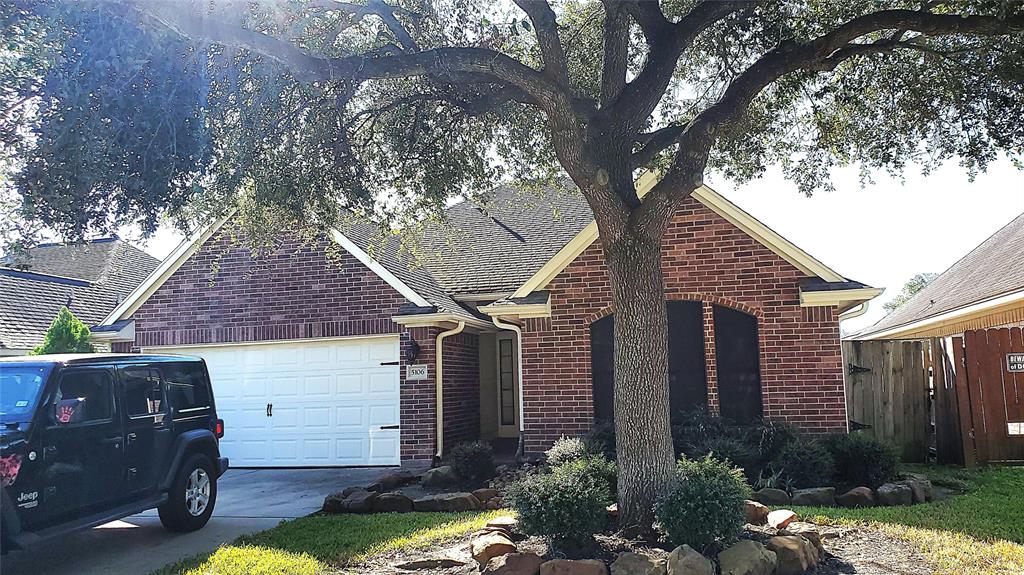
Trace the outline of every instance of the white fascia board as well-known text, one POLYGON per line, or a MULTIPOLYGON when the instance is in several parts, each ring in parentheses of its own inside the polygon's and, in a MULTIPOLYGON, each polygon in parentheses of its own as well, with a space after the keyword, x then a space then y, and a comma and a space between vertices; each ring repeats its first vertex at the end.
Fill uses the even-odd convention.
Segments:
POLYGON ((936 315, 874 333, 850 338, 857 340, 874 340, 897 339, 902 335, 916 333, 928 328, 938 327, 942 325, 964 320, 998 310, 999 308, 1024 304, 1024 290, 1019 290, 1007 294, 944 312, 936 315))
POLYGON ((397 277, 369 255, 337 229, 331 229, 331 236, 338 244, 351 254, 412 303, 420 307, 429 307, 433 305, 423 298, 397 277))

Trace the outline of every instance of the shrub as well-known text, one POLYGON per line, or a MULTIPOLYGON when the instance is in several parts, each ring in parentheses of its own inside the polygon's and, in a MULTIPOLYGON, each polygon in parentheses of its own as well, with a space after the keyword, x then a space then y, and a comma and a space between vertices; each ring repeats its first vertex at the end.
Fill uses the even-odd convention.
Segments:
POLYGON ((678 485, 658 503, 655 511, 658 522, 673 545, 687 544, 696 549, 705 551, 732 541, 742 532, 745 522, 744 501, 751 496, 751 491, 744 479, 741 471, 722 461, 709 456, 698 460, 680 459, 677 468, 678 485))
POLYGON ((778 456, 786 446, 798 440, 798 433, 795 427, 785 421, 764 420, 748 427, 747 434, 749 443, 756 447, 764 463, 768 463, 778 456))
POLYGON ((690 452, 697 446, 706 441, 731 434, 731 425, 729 421, 721 417, 709 413, 706 409, 700 408, 692 410, 684 411, 677 414, 672 423, 672 439, 677 454, 685 454, 690 452))
POLYGON ((791 487, 800 488, 819 487, 829 485, 832 481, 834 462, 829 452, 820 442, 807 440, 799 440, 784 446, 772 463, 772 468, 782 476, 784 482, 791 487))
POLYGON ((31 355, 57 354, 64 353, 92 353, 96 351, 90 340, 90 329, 66 307, 62 306, 45 334, 43 343, 32 350, 31 355))
POLYGON ((728 462, 742 470, 747 478, 752 481, 756 479, 761 470, 760 457, 758 450, 740 440, 727 436, 719 436, 704 439, 689 447, 684 454, 690 459, 700 459, 710 455, 720 460, 728 462))
POLYGON ((609 460, 604 456, 600 454, 589 454, 578 459, 562 464, 559 468, 570 466, 577 467, 578 471, 598 480, 604 482, 608 489, 609 497, 608 505, 617 500, 617 466, 615 462, 609 460))
POLYGON ((606 507, 610 499, 607 483, 589 468, 588 458, 559 465, 548 474, 529 476, 510 485, 506 493, 506 500, 518 514, 519 526, 525 534, 546 537, 553 547, 568 553, 575 553, 593 546, 593 534, 600 532, 607 523, 606 507))
POLYGON ((603 454, 608 459, 614 461, 616 458, 616 442, 614 422, 609 420, 598 421, 585 438, 585 442, 589 451, 593 453, 603 454))
POLYGON ((898 456, 895 447, 860 433, 855 433, 836 435, 827 439, 826 444, 834 460, 837 478, 844 483, 875 488, 895 478, 897 474, 898 456))
POLYGON ((581 439, 576 437, 562 437, 554 442, 553 446, 546 453, 546 459, 548 464, 553 466, 583 458, 591 454, 585 442, 581 439))
POLYGON ((494 477, 495 473, 495 466, 492 447, 486 443, 477 441, 457 444, 448 453, 447 462, 467 482, 475 484, 481 484, 494 477))

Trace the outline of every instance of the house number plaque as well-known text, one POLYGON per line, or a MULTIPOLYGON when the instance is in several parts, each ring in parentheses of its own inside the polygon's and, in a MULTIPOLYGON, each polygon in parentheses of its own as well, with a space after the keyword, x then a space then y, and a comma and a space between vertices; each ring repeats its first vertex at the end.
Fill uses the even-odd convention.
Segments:
POLYGON ((407 365, 406 381, 426 380, 428 376, 428 369, 427 365, 420 364, 416 365, 407 365))
POLYGON ((1024 372, 1024 353, 1011 353, 1007 355, 1007 368, 1008 372, 1024 372))

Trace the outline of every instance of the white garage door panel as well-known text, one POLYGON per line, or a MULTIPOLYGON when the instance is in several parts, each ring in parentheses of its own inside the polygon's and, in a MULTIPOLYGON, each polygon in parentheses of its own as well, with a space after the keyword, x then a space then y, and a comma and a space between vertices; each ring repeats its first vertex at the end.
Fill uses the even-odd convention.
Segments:
POLYGON ((399 357, 398 337, 384 337, 295 343, 175 348, 153 348, 145 351, 201 356, 206 360, 213 384, 218 415, 225 420, 226 435, 221 442, 221 450, 234 467, 338 466, 351 465, 396 465, 400 463, 399 429, 380 429, 399 425, 399 371, 397 365, 382 366, 381 362, 397 362, 399 357), (267 404, 272 404, 272 417, 267 416, 267 404))

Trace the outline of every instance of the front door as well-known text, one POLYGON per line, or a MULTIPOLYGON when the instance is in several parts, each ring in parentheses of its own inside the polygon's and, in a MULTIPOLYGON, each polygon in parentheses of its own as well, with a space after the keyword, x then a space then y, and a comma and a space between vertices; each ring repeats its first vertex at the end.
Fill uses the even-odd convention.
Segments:
POLYGON ((121 401, 125 430, 125 448, 126 490, 133 493, 155 491, 159 473, 170 448, 172 437, 171 421, 164 382, 157 365, 131 365, 118 367, 121 392, 121 401))
POLYGON ((48 520, 86 515, 110 506, 115 500, 123 497, 124 436, 115 401, 114 370, 108 367, 68 368, 60 374, 55 398, 48 407, 49 422, 43 433, 43 488, 41 512, 48 520))

